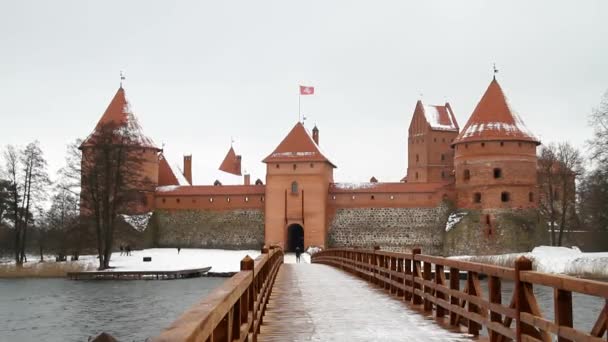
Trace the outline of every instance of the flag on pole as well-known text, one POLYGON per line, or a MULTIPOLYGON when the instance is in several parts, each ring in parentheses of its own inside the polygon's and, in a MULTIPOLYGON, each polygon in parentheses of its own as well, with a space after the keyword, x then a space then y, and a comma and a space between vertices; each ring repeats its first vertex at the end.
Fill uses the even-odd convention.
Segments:
POLYGON ((310 86, 304 86, 300 85, 300 95, 314 95, 314 87, 310 86))

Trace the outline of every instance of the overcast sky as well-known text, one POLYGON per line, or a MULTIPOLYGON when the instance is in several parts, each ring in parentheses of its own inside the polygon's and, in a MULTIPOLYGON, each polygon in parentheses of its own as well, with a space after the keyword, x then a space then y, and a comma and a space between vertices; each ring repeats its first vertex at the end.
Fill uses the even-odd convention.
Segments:
POLYGON ((193 153, 194 182, 207 185, 218 177, 228 184, 241 181, 216 171, 230 145, 231 136, 236 139, 235 148, 253 179, 265 177, 265 167, 262 163, 298 120, 298 84, 315 86, 316 94, 301 99, 309 130, 316 123, 320 130, 320 145, 337 166, 335 181, 366 181, 373 175, 381 181, 397 181, 406 174, 406 131, 418 98, 429 104, 450 103, 462 128, 491 80, 494 61, 500 71, 497 76, 511 103, 529 128, 544 142, 568 140, 582 149, 591 131, 587 117, 608 87, 608 1, 392 1, 329 1, 325 0, 275 1, 18 1, 0 0, 0 149, 7 144, 24 145, 37 138, 41 142, 52 173, 62 166, 68 142, 88 136, 118 88, 120 70, 126 71, 125 91, 147 135, 160 145, 164 143, 167 158, 180 165, 183 153, 193 153))

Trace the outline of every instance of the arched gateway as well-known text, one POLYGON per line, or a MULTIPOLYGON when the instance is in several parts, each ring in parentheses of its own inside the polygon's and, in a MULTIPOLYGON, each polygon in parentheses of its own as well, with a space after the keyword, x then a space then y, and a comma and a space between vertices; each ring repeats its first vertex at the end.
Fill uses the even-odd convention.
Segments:
POLYGON ((304 230, 302 226, 298 224, 292 224, 287 227, 287 241, 286 252, 295 252, 296 247, 300 247, 300 251, 304 251, 304 230))

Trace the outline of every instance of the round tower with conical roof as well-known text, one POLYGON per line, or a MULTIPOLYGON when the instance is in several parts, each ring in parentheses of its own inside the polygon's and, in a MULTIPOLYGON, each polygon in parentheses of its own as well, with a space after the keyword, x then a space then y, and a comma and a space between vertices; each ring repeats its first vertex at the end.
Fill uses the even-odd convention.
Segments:
MULTIPOLYGON (((119 209, 120 213, 129 214, 136 214, 153 210, 154 206, 154 192, 158 184, 159 170, 159 152, 161 151, 151 139, 145 135, 126 97, 124 89, 121 85, 91 134, 84 140, 80 147, 82 152, 81 173, 81 187, 85 189, 101 179, 108 184, 121 180, 121 191, 128 192, 128 198, 122 201, 119 209), (116 177, 110 172, 111 168, 121 168, 121 177, 116 177), (125 153, 117 153, 119 148, 125 153)), ((81 191, 81 213, 86 214, 91 210, 87 191, 81 191)))
POLYGON ((541 143, 525 126, 522 120, 511 108, 497 80, 494 78, 464 127, 452 144, 455 151, 454 163, 455 167, 455 187, 457 194, 457 207, 469 209, 495 209, 536 208, 538 203, 537 184, 537 164, 536 147, 541 143))

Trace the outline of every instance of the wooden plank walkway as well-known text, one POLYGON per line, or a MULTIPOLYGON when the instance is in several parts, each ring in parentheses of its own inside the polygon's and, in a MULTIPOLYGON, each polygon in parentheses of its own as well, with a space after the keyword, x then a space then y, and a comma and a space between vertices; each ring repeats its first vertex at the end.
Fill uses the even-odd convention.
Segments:
POLYGON ((388 295, 383 291, 341 270, 323 264, 283 264, 279 270, 257 341, 405 341, 471 341, 466 335, 449 332, 431 320, 410 309, 401 301, 388 295))

